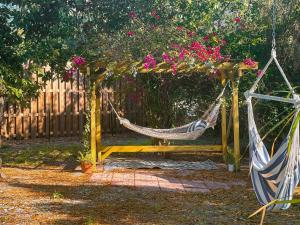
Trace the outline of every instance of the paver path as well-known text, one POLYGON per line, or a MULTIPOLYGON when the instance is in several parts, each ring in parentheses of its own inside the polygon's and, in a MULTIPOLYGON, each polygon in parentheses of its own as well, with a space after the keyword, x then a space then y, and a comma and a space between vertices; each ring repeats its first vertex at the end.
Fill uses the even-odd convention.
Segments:
POLYGON ((232 186, 237 185, 245 186, 247 184, 243 181, 229 182, 228 183, 222 182, 202 180, 188 180, 176 178, 172 178, 155 174, 150 174, 134 170, 131 172, 110 172, 96 173, 91 176, 90 181, 93 183, 102 185, 123 186, 140 188, 144 188, 155 191, 170 191, 193 192, 201 192, 205 193, 215 189, 230 189, 232 186))

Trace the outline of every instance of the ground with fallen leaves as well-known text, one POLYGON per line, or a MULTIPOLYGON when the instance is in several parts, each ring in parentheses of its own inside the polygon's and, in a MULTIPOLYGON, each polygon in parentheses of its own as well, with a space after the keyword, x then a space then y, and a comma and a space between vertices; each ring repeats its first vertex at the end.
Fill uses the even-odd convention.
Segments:
MULTIPOLYGON (((211 182, 225 182, 230 183, 242 180, 246 185, 235 185, 227 189, 212 189, 208 192, 193 192, 156 190, 131 186, 116 185, 109 183, 102 185, 90 179, 92 175, 83 174, 75 170, 66 170, 66 164, 82 146, 78 143, 71 141, 63 144, 45 143, 23 145, 13 144, 0 150, 0 155, 3 159, 4 163, 1 173, 4 178, 0 178, 0 224, 114 224, 118 225, 141 224, 181 224, 185 225, 204 224, 258 224, 260 220, 259 216, 249 219, 247 217, 259 207, 248 175, 247 163, 243 164, 242 171, 238 173, 229 173, 222 167, 217 170, 209 171, 185 171, 150 169, 141 171, 146 174, 155 174, 168 179, 195 180, 211 182)), ((278 212, 268 212, 265 219, 265 224, 300 224, 300 206, 292 206, 289 210, 278 212)), ((170 155, 174 159, 205 160, 209 158, 216 162, 221 162, 221 157, 216 155, 201 155, 170 155)), ((117 173, 130 173, 130 170, 113 171, 117 173)))

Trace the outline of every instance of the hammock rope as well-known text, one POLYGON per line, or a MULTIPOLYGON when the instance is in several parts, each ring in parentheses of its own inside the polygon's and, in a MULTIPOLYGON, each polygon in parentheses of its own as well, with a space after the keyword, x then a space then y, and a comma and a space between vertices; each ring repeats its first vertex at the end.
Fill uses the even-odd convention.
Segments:
MULTIPOLYGON (((229 80, 224 87, 221 92, 215 100, 208 108, 200 119, 184 125, 183 126, 167 129, 159 129, 144 127, 131 123, 128 119, 121 117, 108 97, 107 99, 113 111, 122 125, 127 128, 135 132, 139 133, 143 135, 161 139, 172 140, 195 140, 199 137, 204 133, 206 129, 214 127, 217 121, 218 116, 221 104, 222 104, 222 98, 224 94, 225 90, 229 83, 229 80)), ((103 89, 101 87, 100 91, 103 93, 103 89)))

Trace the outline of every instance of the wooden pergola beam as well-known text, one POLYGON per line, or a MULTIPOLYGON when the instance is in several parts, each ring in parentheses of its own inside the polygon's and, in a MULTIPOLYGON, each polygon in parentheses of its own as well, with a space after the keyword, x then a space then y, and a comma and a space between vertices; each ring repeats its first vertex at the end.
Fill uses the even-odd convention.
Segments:
MULTIPOLYGON (((102 160, 109 156, 112 152, 159 152, 180 151, 205 150, 203 149, 218 151, 222 152, 224 158, 227 153, 227 133, 226 108, 225 97, 221 110, 221 132, 222 130, 221 138, 222 144, 218 146, 214 145, 181 146, 109 146, 105 147, 101 145, 101 116, 100 109, 101 111, 100 95, 96 95, 96 85, 102 82, 109 73, 124 74, 131 74, 132 66, 134 66, 137 73, 155 73, 160 74, 165 73, 169 74, 172 73, 170 66, 164 62, 157 64, 156 69, 145 69, 142 61, 136 61, 138 62, 104 63, 97 63, 93 75, 101 68, 105 68, 102 73, 99 73, 93 80, 94 84, 93 85, 91 100, 91 153, 93 158, 94 170, 96 170, 97 153, 97 149, 99 149, 98 159, 102 160)), ((235 82, 235 70, 238 74, 238 79, 242 76, 244 71, 256 69, 258 67, 249 67, 243 63, 235 64, 227 62, 218 65, 216 68, 219 69, 221 74, 220 79, 222 85, 224 86, 227 80, 230 80, 232 85, 233 91, 232 102, 233 100, 233 111, 232 116, 233 120, 234 144, 234 153, 236 168, 238 171, 240 167, 240 153, 239 130, 239 126, 238 83, 235 82)), ((178 74, 201 73, 209 73, 210 68, 202 64, 197 64, 192 67, 184 63, 178 65, 178 74)), ((91 75, 90 68, 87 68, 87 73, 91 75)))

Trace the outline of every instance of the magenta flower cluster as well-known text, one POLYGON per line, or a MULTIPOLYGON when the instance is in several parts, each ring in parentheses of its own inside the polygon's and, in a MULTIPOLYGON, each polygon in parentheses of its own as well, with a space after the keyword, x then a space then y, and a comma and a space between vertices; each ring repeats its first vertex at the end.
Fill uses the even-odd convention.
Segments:
POLYGON ((85 64, 86 64, 86 62, 85 58, 78 56, 73 56, 72 61, 75 66, 81 66, 85 64))

